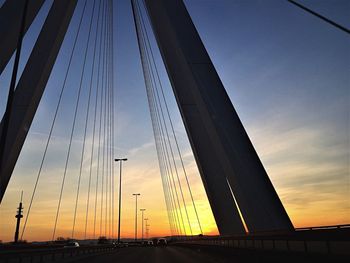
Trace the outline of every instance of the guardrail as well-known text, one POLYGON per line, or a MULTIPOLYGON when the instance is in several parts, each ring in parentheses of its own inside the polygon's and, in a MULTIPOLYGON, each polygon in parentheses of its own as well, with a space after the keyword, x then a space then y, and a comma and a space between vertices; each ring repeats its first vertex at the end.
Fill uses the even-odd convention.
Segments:
POLYGON ((84 246, 68 248, 59 247, 61 248, 41 249, 30 249, 20 250, 4 251, 0 251, 0 263, 24 263, 28 262, 33 263, 52 262, 80 255, 88 254, 105 252, 113 250, 115 247, 111 245, 99 245, 95 246, 84 246))
POLYGON ((350 228, 350 224, 340 224, 342 225, 337 225, 321 226, 305 227, 299 228, 295 228, 295 231, 299 231, 312 230, 322 230, 337 229, 341 229, 350 228))
POLYGON ((343 225, 339 226, 315 227, 310 228, 296 229, 296 231, 288 233, 271 233, 267 234, 258 233, 239 236, 207 236, 183 237, 177 240, 176 244, 186 244, 199 245, 216 246, 240 249, 251 249, 277 251, 320 254, 335 255, 350 255, 350 225, 343 225))

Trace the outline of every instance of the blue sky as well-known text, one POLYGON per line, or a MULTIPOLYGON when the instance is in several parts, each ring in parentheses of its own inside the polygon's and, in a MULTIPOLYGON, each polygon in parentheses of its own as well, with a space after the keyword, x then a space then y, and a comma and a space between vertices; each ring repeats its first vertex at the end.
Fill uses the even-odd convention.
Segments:
MULTIPOLYGON (((349 119, 350 99, 350 39, 349 35, 294 6, 286 1, 276 0, 263 1, 195 0, 185 0, 187 8, 228 93, 277 191, 293 222, 297 226, 316 224, 350 223, 350 204, 349 145, 350 123, 349 119)), ((131 10, 130 1, 117 0, 114 6, 115 47, 114 51, 116 99, 116 155, 129 157, 130 174, 126 181, 126 191, 135 191, 135 183, 145 180, 143 191, 149 193, 147 186, 158 187, 158 197, 162 195, 153 136, 131 10)), ((19 190, 25 188, 25 198, 29 197, 53 114, 62 82, 83 2, 79 1, 77 8, 33 123, 0 211, 7 218, 12 218, 19 190)), ((86 15, 78 51, 73 60, 74 66, 68 81, 67 89, 54 133, 54 146, 50 148, 46 168, 48 182, 59 183, 69 134, 66 123, 71 123, 73 106, 80 74, 83 50, 87 35, 87 19, 86 15)), ((194 188, 198 190, 198 200, 204 200, 201 204, 203 211, 202 217, 208 218, 209 232, 215 228, 185 133, 159 53, 156 51, 156 57, 181 146, 194 188)), ((345 0, 309 1, 300 2, 345 26, 350 27, 350 2, 345 0)), ((52 1, 47 1, 25 37, 20 70, 28 57, 52 1)), ((74 160, 78 160, 83 128, 83 109, 86 105, 86 91, 79 113, 78 129, 74 136, 73 159, 69 168, 75 172, 74 160)), ((12 67, 12 61, 0 77, 0 111, 2 112, 12 67)), ((158 208, 154 207, 154 216, 162 220, 166 217, 155 210, 164 211, 164 202, 158 208)), ((151 208, 154 204, 154 196, 149 194, 150 198, 145 201, 151 208)), ((55 195, 42 191, 42 195, 53 201, 55 195)), ((50 210, 55 207, 48 203, 40 205, 50 210)), ((92 12, 90 0, 87 12, 92 12)), ((151 40, 156 50, 154 39, 151 40)))

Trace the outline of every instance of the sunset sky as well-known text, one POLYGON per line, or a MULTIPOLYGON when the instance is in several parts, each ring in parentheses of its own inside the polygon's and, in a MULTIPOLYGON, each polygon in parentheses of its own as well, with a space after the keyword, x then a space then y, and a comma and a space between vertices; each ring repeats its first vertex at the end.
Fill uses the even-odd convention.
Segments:
MULTIPOLYGON (((226 89, 281 200, 295 227, 329 225, 350 223, 350 61, 350 39, 349 35, 288 3, 281 0, 260 1, 228 0, 185 0, 186 6, 226 89)), ((123 200, 121 229, 122 237, 134 237, 134 223, 135 200, 131 193, 140 193, 139 208, 146 208, 145 217, 149 218, 151 236, 169 235, 170 231, 155 146, 130 4, 129 0, 116 0, 114 6, 115 46, 114 50, 116 103, 115 157, 127 157, 128 161, 123 164, 123 200)), ((40 104, 0 208, 0 240, 9 241, 13 239, 15 227, 15 214, 22 189, 24 192, 23 205, 26 212, 50 127, 80 14, 84 1, 78 1, 77 7, 40 104)), ((52 232, 68 142, 73 109, 82 60, 83 48, 79 48, 73 58, 73 70, 68 79, 68 88, 63 98, 63 106, 60 111, 24 237, 28 240, 50 240, 52 232)), ((153 47, 163 83, 197 207, 204 234, 218 234, 215 223, 171 88, 154 39, 152 39, 153 47)), ((80 110, 64 192, 56 236, 68 237, 71 233, 83 132, 83 110, 80 110)), ((303 4, 349 28, 350 24, 349 12, 350 2, 346 0, 323 1, 299 0, 303 4)), ((47 0, 24 39, 20 70, 22 71, 52 2, 47 0)), ((77 238, 83 238, 89 160, 85 159, 77 221, 77 238)), ((3 113, 13 62, 13 58, 0 77, 0 112, 3 113)), ((81 45, 86 42, 88 15, 83 21, 81 45)), ((188 204, 195 233, 199 233, 192 207, 188 204)), ((92 131, 90 123, 86 147, 91 151, 92 131)), ((92 238, 92 214, 89 218, 88 237, 92 238)), ((91 11, 93 1, 88 1, 87 12, 91 11)), ((115 177, 117 181, 118 167, 115 163, 115 177)), ((87 95, 86 91, 83 96, 86 102, 87 95)))

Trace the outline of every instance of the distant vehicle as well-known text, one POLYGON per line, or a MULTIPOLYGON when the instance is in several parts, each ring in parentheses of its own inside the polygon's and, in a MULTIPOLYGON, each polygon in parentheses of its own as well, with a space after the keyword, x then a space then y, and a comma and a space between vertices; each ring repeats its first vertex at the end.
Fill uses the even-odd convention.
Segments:
POLYGON ((128 247, 130 245, 126 242, 122 242, 118 243, 119 242, 115 242, 113 243, 114 247, 120 248, 124 247, 128 247))
POLYGON ((46 245, 49 243, 47 242, 39 242, 41 241, 37 242, 39 241, 35 241, 30 244, 37 245, 46 245))
POLYGON ((152 240, 149 240, 149 242, 148 240, 146 244, 149 246, 153 246, 154 244, 152 240))
POLYGON ((157 246, 166 246, 167 244, 167 242, 165 238, 159 238, 157 241, 157 246))
POLYGON ((64 248, 68 248, 79 247, 80 246, 78 242, 68 242, 64 247, 64 248))
POLYGON ((98 243, 99 244, 108 244, 109 243, 107 238, 103 236, 101 236, 100 238, 99 236, 98 243))

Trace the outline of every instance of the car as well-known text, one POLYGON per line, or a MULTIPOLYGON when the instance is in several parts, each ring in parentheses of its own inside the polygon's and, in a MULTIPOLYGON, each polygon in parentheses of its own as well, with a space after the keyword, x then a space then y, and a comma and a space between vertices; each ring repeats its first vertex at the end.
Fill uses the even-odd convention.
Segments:
POLYGON ((167 240, 164 238, 158 238, 157 242, 157 246, 166 246, 167 244, 167 240))
POLYGON ((98 244, 108 244, 109 243, 108 239, 104 236, 100 236, 102 237, 99 237, 98 242, 98 244))
POLYGON ((79 247, 80 246, 78 242, 69 242, 63 247, 66 248, 70 248, 79 247))
POLYGON ((153 246, 154 244, 152 240, 148 240, 150 241, 147 241, 147 245, 149 246, 153 246))
POLYGON ((127 247, 130 245, 126 242, 121 242, 117 243, 119 242, 115 242, 113 243, 114 247, 120 248, 127 247))

